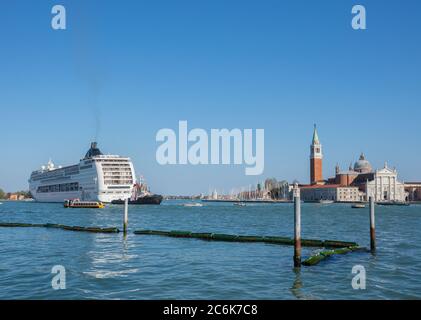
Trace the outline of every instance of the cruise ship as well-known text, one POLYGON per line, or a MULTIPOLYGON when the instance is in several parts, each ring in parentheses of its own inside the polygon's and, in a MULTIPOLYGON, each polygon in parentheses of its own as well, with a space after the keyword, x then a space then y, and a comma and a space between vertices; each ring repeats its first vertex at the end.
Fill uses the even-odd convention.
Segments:
POLYGON ((106 155, 102 154, 98 147, 96 142, 92 142, 90 148, 83 159, 80 160, 79 164, 62 167, 55 167, 51 160, 39 170, 32 172, 29 181, 29 188, 33 198, 37 201, 42 202, 62 202, 66 199, 79 199, 89 201, 99 201, 109 203, 114 200, 130 198, 134 187, 135 173, 133 165, 130 158, 116 155, 106 155))

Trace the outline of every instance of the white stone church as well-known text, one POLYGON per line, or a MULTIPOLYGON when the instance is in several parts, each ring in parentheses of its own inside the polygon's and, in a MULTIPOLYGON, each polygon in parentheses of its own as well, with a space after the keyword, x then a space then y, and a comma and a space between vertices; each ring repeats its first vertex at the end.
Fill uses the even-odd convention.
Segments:
POLYGON ((366 194, 367 200, 373 195, 376 202, 384 202, 382 201, 391 202, 395 201, 398 202, 404 202, 407 196, 404 187, 404 183, 398 181, 397 176, 398 175, 396 169, 391 169, 385 164, 384 168, 374 171, 374 179, 367 181, 366 186, 366 194))

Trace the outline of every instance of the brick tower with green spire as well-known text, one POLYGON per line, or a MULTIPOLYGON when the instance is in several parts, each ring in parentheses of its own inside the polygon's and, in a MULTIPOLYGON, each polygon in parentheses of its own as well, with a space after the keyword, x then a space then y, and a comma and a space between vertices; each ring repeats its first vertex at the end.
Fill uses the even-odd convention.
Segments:
POLYGON ((316 184, 323 181, 323 172, 322 167, 323 169, 322 163, 323 161, 322 146, 319 139, 316 125, 314 125, 313 139, 310 148, 310 183, 312 184, 316 184))

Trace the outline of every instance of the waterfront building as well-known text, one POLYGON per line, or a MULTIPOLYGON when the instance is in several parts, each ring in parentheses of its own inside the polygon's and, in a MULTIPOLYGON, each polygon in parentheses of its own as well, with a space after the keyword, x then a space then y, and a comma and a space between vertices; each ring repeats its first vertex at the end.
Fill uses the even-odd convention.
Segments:
POLYGON ((283 200, 287 200, 289 199, 290 187, 289 183, 286 181, 284 180, 279 183, 279 196, 278 198, 283 200))
POLYGON ((18 195, 16 194, 10 194, 8 198, 8 200, 15 201, 19 200, 18 199, 18 195))
POLYGON ((398 175, 396 169, 389 168, 386 163, 382 169, 375 171, 374 176, 372 180, 366 182, 366 200, 368 200, 370 196, 373 196, 376 202, 385 201, 389 202, 390 201, 402 202, 406 201, 407 196, 402 182, 399 182, 397 177, 398 175))
MULTIPOLYGON (((402 202, 408 200, 408 194, 405 190, 404 184, 398 180, 398 174, 396 169, 391 169, 385 164, 384 168, 377 170, 373 170, 372 166, 363 153, 360 156, 353 166, 349 166, 348 170, 342 171, 338 164, 335 169, 335 176, 323 181, 322 174, 322 164, 323 156, 321 146, 316 127, 314 127, 313 138, 310 154, 310 185, 300 185, 301 192, 301 196, 304 201, 310 201, 331 200, 339 202, 349 202, 368 201, 369 197, 373 196, 376 202, 402 202)), ((419 189, 415 188, 417 196, 421 194, 421 184, 419 189)), ((415 190, 412 195, 415 196, 415 190)))
POLYGON ((405 191, 407 194, 407 201, 414 201, 421 202, 421 182, 405 182, 404 185, 405 191))
POLYGON ((323 185, 313 185, 301 186, 300 188, 301 200, 308 202, 314 202, 322 200, 331 200, 337 202, 359 202, 363 200, 364 194, 360 191, 358 187, 348 186, 343 186, 336 184, 327 184, 323 185))

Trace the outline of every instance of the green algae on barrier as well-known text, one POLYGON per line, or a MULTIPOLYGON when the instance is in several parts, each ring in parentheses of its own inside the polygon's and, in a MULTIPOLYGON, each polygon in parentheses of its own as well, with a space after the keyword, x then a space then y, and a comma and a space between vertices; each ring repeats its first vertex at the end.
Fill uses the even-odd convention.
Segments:
POLYGON ((305 266, 312 266, 316 265, 320 262, 334 255, 340 255, 345 254, 356 251, 367 251, 367 249, 365 248, 360 247, 356 246, 350 246, 352 247, 337 248, 339 249, 331 250, 325 250, 318 253, 308 258, 304 261, 301 263, 305 266))

